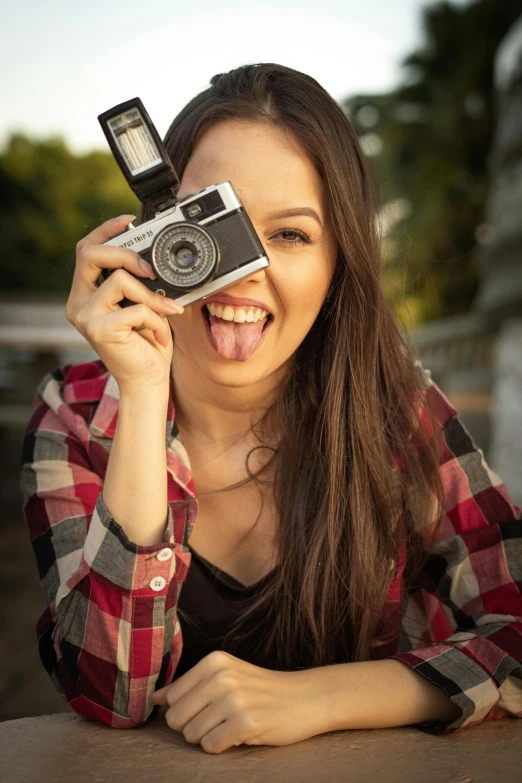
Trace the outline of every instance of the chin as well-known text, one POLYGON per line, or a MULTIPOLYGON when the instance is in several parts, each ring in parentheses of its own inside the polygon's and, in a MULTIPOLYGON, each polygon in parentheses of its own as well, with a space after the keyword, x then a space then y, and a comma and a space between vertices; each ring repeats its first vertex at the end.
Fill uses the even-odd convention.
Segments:
POLYGON ((231 388, 242 388, 261 383, 276 374, 283 376, 290 363, 291 357, 284 357, 278 363, 270 344, 260 345, 249 358, 242 361, 222 358, 212 347, 205 334, 201 340, 201 334, 191 335, 189 331, 179 330, 174 342, 178 347, 179 355, 177 362, 180 370, 187 360, 201 379, 206 378, 210 383, 231 388))
POLYGON ((208 380, 215 384, 232 388, 238 388, 247 387, 261 382, 277 371, 277 367, 267 367, 251 358, 243 362, 237 361, 228 361, 221 359, 216 362, 198 363, 201 374, 205 376, 208 380))

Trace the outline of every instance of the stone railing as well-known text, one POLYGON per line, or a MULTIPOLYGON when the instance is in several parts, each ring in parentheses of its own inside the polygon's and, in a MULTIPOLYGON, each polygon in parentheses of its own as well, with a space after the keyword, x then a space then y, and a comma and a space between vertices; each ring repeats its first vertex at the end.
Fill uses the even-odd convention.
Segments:
MULTIPOLYGON (((64 316, 64 302, 2 302, 0 306, 0 425, 20 425, 27 420, 36 384, 47 371, 56 365, 91 360, 99 357, 74 326, 64 316)), ((472 314, 425 325, 409 337, 424 367, 430 370, 435 381, 447 392, 462 396, 467 394, 468 406, 472 404, 470 395, 474 395, 475 407, 487 408, 492 384, 492 351, 494 337, 477 314, 472 314)))
POLYGON ((74 326, 67 321, 64 314, 64 302, 0 302, 0 426, 23 426, 27 421, 32 408, 35 389, 44 374, 56 365, 90 360, 99 357, 74 326))
POLYGON ((453 388, 473 392, 490 392, 493 384, 493 372, 495 333, 480 315, 472 313, 456 317, 448 318, 432 323, 425 324, 409 337, 408 342, 415 350, 424 367, 430 369, 434 379, 440 386, 449 391, 453 388))

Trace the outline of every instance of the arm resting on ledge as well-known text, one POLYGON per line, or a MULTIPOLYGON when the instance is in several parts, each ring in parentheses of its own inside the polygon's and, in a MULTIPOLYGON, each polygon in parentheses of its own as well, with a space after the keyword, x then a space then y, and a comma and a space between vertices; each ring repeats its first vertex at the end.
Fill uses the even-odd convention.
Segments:
POLYGON ((461 711, 441 689, 397 660, 355 662, 319 667, 310 671, 317 680, 317 685, 326 701, 328 731, 351 729, 386 728, 410 725, 430 721, 453 721, 460 715, 461 711))

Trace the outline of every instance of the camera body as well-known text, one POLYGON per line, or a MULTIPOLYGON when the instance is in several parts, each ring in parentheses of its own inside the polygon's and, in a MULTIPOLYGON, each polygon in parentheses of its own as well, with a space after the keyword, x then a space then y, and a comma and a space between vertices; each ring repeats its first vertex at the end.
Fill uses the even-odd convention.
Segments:
MULTIPOLYGON (((114 107, 98 117, 117 161, 129 184, 141 201, 152 205, 156 216, 136 227, 130 224, 125 232, 105 243, 134 250, 151 264, 156 280, 139 277, 142 283, 152 290, 175 299, 185 306, 219 291, 269 265, 263 246, 231 182, 218 183, 180 201, 175 195, 179 182, 168 155, 140 100, 136 98, 114 107)), ((103 268, 101 275, 105 280, 115 270, 103 268)), ((125 298, 119 304, 127 307, 134 303, 125 298)))

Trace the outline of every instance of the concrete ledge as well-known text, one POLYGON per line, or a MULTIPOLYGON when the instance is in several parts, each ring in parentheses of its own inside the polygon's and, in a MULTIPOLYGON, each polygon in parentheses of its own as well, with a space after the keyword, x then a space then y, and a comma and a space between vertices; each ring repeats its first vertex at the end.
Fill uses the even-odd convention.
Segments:
POLYGON ((8 721, 0 724, 0 744, 2 779, 11 783, 71 783, 104 783, 153 781, 157 783, 190 782, 237 783, 323 783, 359 782, 400 783, 407 781, 429 783, 510 783, 518 779, 522 763, 522 721, 510 718, 480 724, 444 737, 433 736, 411 727, 387 729, 330 732, 289 746, 238 746, 218 754, 207 754, 199 744, 187 743, 182 734, 172 730, 164 723, 164 707, 155 722, 137 729, 117 730, 67 713, 8 721))

